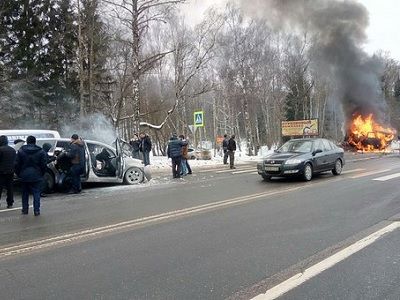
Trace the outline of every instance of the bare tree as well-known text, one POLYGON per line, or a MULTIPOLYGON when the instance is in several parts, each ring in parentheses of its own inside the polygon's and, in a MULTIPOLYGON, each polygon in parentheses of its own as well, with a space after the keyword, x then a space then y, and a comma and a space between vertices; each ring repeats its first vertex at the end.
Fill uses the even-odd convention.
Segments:
POLYGON ((166 13, 170 10, 177 4, 185 2, 185 0, 103 0, 113 7, 115 15, 130 32, 130 36, 129 41, 131 49, 131 65, 130 69, 131 73, 131 102, 133 109, 132 117, 137 131, 139 130, 141 117, 140 112, 141 105, 140 98, 140 81, 142 76, 148 71, 153 68, 155 64, 173 50, 167 50, 163 52, 155 53, 148 55, 142 54, 142 48, 147 30, 151 23, 156 22, 165 22, 166 13))

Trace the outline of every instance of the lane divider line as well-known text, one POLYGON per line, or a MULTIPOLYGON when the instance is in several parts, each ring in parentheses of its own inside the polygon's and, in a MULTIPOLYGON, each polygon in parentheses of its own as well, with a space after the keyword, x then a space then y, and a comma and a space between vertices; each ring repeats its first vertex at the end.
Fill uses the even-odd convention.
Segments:
POLYGON ((224 173, 235 172, 244 171, 255 170, 258 168, 254 167, 248 168, 250 167, 246 168, 240 169, 236 171, 233 171, 232 169, 228 169, 215 172, 217 173, 224 173))
MULTIPOLYGON (((16 208, 4 209, 0 210, 0 213, 9 212, 11 211, 22 210, 22 207, 14 207, 16 208)), ((33 208, 33 205, 30 205, 29 208, 33 208)))
POLYGON ((355 179, 368 176, 374 175, 376 174, 388 172, 392 170, 393 169, 386 169, 382 170, 372 171, 361 173, 362 174, 355 175, 349 178, 355 179))
POLYGON ((372 179, 375 181, 381 181, 381 182, 390 180, 396 178, 400 177, 400 173, 395 173, 393 174, 377 178, 372 179))
POLYGON ((62 235, 24 243, 16 245, 0 248, 0 259, 9 256, 25 253, 31 251, 43 249, 69 243, 76 241, 98 236, 102 234, 119 231, 158 222, 212 210, 216 209, 240 204, 262 198, 299 190, 309 186, 305 185, 272 192, 266 192, 243 196, 216 202, 188 208, 164 213, 109 225, 62 235))
POLYGON ((254 172, 256 169, 257 168, 254 168, 247 170, 233 171, 232 174, 237 174, 250 173, 254 172))
POLYGON ((306 269, 305 269, 303 273, 299 273, 270 289, 265 293, 255 297, 251 300, 270 300, 278 298, 316 276, 340 262, 377 241, 378 239, 387 234, 394 231, 400 227, 400 222, 396 221, 385 227, 354 243, 342 250, 306 269))
MULTIPOLYGON (((212 168, 196 171, 196 173, 207 173, 217 171, 215 172, 224 171, 231 171, 231 169, 229 169, 229 164, 228 166, 224 165, 226 166, 221 166, 216 168, 212 168)), ((247 169, 248 168, 256 168, 256 165, 241 165, 239 166, 247 169)))
POLYGON ((347 174, 359 172, 361 171, 365 171, 365 169, 359 168, 357 169, 347 170, 342 172, 342 174, 347 174))

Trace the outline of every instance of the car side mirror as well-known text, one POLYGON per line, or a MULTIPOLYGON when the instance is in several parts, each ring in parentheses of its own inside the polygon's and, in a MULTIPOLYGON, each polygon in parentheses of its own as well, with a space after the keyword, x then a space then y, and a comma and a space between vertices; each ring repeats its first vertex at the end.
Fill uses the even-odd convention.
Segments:
POLYGON ((312 154, 314 155, 312 156, 314 156, 319 153, 320 153, 324 152, 320 149, 315 149, 317 150, 314 150, 312 154))

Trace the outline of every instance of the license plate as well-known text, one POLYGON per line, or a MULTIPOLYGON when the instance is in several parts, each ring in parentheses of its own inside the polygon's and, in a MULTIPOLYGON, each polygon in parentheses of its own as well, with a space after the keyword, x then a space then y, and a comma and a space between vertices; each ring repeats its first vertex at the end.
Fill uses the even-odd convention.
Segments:
POLYGON ((279 167, 270 166, 266 166, 265 169, 267 171, 279 171, 279 167))

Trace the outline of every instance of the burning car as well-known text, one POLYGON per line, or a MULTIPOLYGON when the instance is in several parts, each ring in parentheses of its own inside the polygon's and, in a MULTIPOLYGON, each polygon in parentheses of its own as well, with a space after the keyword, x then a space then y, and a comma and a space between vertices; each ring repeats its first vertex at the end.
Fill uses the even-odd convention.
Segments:
MULTIPOLYGON (((115 148, 101 142, 89 140, 84 140, 85 153, 86 157, 86 163, 85 172, 82 176, 82 182, 97 182, 120 183, 125 183, 131 185, 140 183, 144 181, 145 177, 150 179, 150 174, 146 171, 142 161, 131 157, 129 152, 125 150, 124 142, 118 139, 115 143, 115 148), (98 160, 100 156, 106 156, 105 160, 98 160)), ((65 179, 66 177, 67 167, 63 166, 62 163, 53 162, 48 165, 48 170, 44 176, 47 187, 47 191, 51 191, 57 188, 61 190, 65 190, 68 183, 65 179)), ((37 144, 42 147, 46 142, 52 146, 48 155, 58 155, 69 148, 70 139, 64 138, 53 138, 51 139, 38 139, 37 144)))
POLYGON ((389 127, 385 127, 377 122, 374 118, 372 113, 365 117, 361 115, 355 114, 351 123, 349 127, 347 137, 346 139, 350 146, 354 149, 358 151, 368 152, 379 151, 377 152, 385 151, 394 139, 397 131, 389 127))

